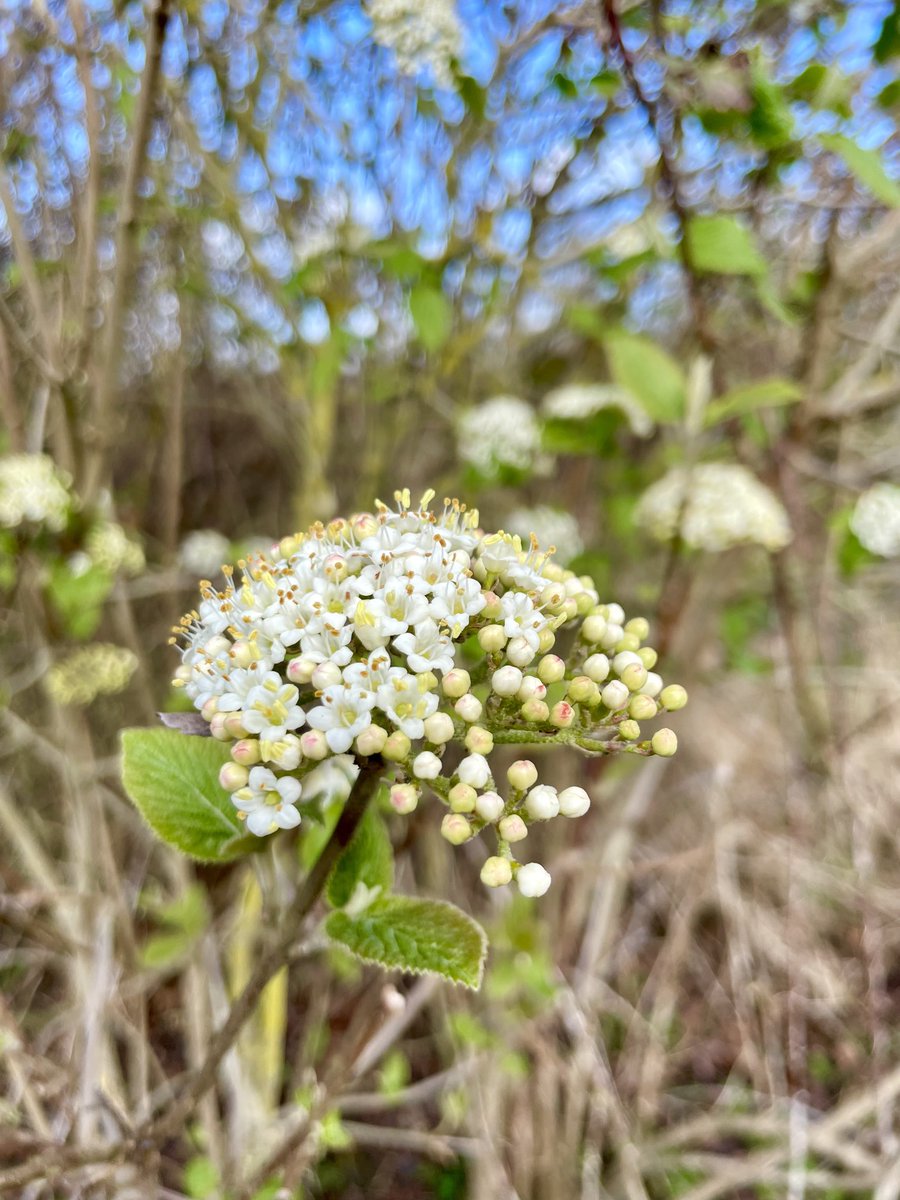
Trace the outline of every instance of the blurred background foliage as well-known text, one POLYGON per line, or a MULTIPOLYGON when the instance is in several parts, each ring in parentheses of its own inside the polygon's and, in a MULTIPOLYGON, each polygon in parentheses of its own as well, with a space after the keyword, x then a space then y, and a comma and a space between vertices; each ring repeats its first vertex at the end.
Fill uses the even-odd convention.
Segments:
POLYGON ((12 3, 0 11, 0 586, 3 598, 0 968, 5 1159, 21 1172, 53 1141, 109 1148, 199 1054, 247 970, 266 894, 242 868, 196 871, 153 846, 117 791, 116 733, 171 706, 169 625, 193 600, 195 581, 255 546, 408 485, 463 497, 490 526, 535 533, 612 599, 653 616, 657 644, 693 691, 678 764, 633 779, 625 766, 569 765, 597 798, 589 837, 552 846, 563 885, 537 907, 481 895, 475 862, 449 863, 426 812, 396 831, 409 889, 458 894, 493 927, 493 962, 481 998, 374 975, 319 949, 273 987, 220 1082, 220 1093, 152 1163, 81 1168, 50 1185, 10 1174, 14 1195, 263 1196, 268 1178, 292 1195, 426 1197, 731 1197, 900 1195, 897 1040, 897 562, 900 546, 900 295, 900 5, 822 0, 572 4, 373 0, 369 2, 12 3))

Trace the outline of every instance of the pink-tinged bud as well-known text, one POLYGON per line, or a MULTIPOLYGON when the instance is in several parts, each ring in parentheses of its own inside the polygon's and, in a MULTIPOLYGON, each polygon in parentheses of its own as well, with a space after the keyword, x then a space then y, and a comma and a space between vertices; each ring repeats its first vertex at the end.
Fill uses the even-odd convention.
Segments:
POLYGON ((481 629, 477 636, 480 647, 486 653, 497 653, 505 648, 508 640, 502 625, 492 624, 481 629))
POLYGON ((485 601, 485 606, 482 610, 481 615, 487 620, 493 621, 502 615, 502 607, 500 598, 494 591, 488 591, 483 593, 483 597, 485 601))
POLYGON ((374 535, 378 531, 379 525, 377 518, 372 514, 366 513, 352 514, 349 519, 349 523, 354 535, 360 540, 374 535))
POLYGON ((497 827, 499 836, 507 842, 514 843, 525 839, 528 834, 527 825, 519 814, 514 814, 505 817, 500 820, 497 827))
POLYGON ((308 730, 300 736, 301 749, 304 757, 317 761, 325 759, 330 752, 324 732, 317 730, 308 730))
POLYGON ((225 715, 224 728, 229 737, 237 739, 246 737, 248 732, 242 722, 243 713, 231 712, 225 715))
POLYGON ((317 691, 321 691, 330 686, 334 686, 340 683, 342 678, 341 669, 334 662, 326 661, 316 665, 311 676, 312 685, 317 691))
POLYGON ((567 694, 572 703, 580 703, 589 704, 599 699, 599 689, 596 683, 586 675, 580 675, 569 681, 567 687, 567 694))
POLYGON ((464 815, 456 813, 449 813, 444 816, 441 825, 441 835, 449 842, 454 845, 460 845, 469 840, 472 835, 472 828, 464 815))
POLYGON ((576 818, 582 816, 589 810, 591 803, 589 795, 584 788, 574 786, 565 789, 560 792, 558 797, 560 814, 569 818, 576 818))
POLYGON ((487 887, 500 887, 509 884, 512 878, 512 866, 508 859, 497 856, 491 856, 485 862, 480 873, 481 880, 487 887))
POLYGON ((390 804, 394 811, 401 815, 408 815, 416 809, 419 798, 419 793, 417 787, 408 784, 395 784, 390 788, 389 797, 390 804))
POLYGON ((234 792, 247 785, 249 778, 249 773, 246 767, 242 766, 235 762, 226 762, 220 769, 218 778, 220 786, 228 792, 234 792))
POLYGON ((541 681, 548 686, 563 679, 565 675, 566 666, 562 658, 556 655, 547 654, 538 663, 537 674, 541 681))
POLYGON ((468 729, 465 739, 465 746, 471 753, 484 756, 490 754, 493 748, 494 741, 492 733, 483 727, 476 725, 468 729))
POLYGON ((643 687, 647 680, 648 674, 646 668, 640 662, 628 665, 620 674, 621 682, 625 684, 628 688, 630 692, 637 692, 643 687))
POLYGON ((531 760, 517 760, 507 769, 507 776, 510 786, 520 791, 525 791, 536 783, 538 776, 538 769, 531 760))
POLYGON ((348 573, 348 568, 346 560, 343 555, 337 553, 333 553, 324 559, 323 568, 327 577, 335 582, 340 582, 345 579, 348 573))
POLYGON ((531 699, 544 700, 546 696, 547 692, 546 686, 536 676, 526 675, 517 694, 517 699, 523 703, 531 699))
POLYGON ((468 672, 460 668, 455 668, 444 674, 442 682, 442 688, 444 695, 451 699, 457 699, 469 693, 471 685, 471 680, 468 672))
POLYGON ((439 712, 425 719, 424 724, 425 739, 433 745, 442 745, 450 741, 454 735, 454 724, 452 718, 447 713, 439 712))
POLYGON ((204 721, 211 722, 212 718, 217 713, 218 703, 217 698, 213 697, 204 703, 200 711, 204 721))
POLYGON ((470 813, 474 811, 477 795, 474 787, 464 782, 460 782, 449 789, 448 796, 451 809, 454 813, 470 813))
POLYGON ((637 721, 644 720, 649 720, 657 715, 658 707, 657 702, 649 696, 640 693, 639 695, 633 696, 629 702, 628 709, 629 716, 637 721))
POLYGON ((501 668, 494 673, 491 680, 491 688, 494 693, 502 697, 514 697, 522 684, 523 678, 522 672, 517 666, 508 665, 501 668))
POLYGON ((238 741, 231 747, 231 757, 238 764, 249 767, 260 762, 261 756, 260 744, 257 738, 246 738, 238 741))
POLYGON ((288 680, 296 685, 305 685, 311 682, 315 671, 318 664, 307 658, 301 656, 292 660, 288 663, 286 673, 288 680))
POLYGON ((459 717, 468 723, 473 723, 478 721, 482 715, 483 707, 480 701, 473 694, 468 693, 456 701, 454 708, 459 717))
POLYGON ((520 668, 526 667, 534 660, 537 652, 533 649, 525 638, 517 636, 510 640, 506 648, 506 657, 513 666, 520 668))
POLYGON ((210 725, 211 734, 216 740, 225 741, 232 740, 225 726, 225 722, 228 714, 218 712, 213 715, 210 725))
POLYGON ((483 820, 489 823, 494 823, 499 819, 503 812, 505 805, 501 796, 496 791, 488 791, 478 796, 475 802, 475 813, 483 820))
POLYGON ((551 725, 557 728, 562 729, 570 727, 574 723, 575 717, 575 711, 571 704, 566 701, 560 701, 551 709, 549 721, 551 725))
POLYGON ((362 731, 356 738, 356 748, 358 753, 365 757, 381 753, 384 747, 388 737, 387 731, 378 725, 372 724, 362 731))
POLYGON ((230 653, 230 657, 232 661, 237 667, 246 668, 258 660, 259 656, 258 649, 252 644, 246 640, 242 639, 235 642, 231 648, 230 653))
POLYGON ((411 742, 408 736, 401 731, 397 730, 390 735, 385 742, 381 752, 385 760, 396 762, 405 762, 411 752, 411 742))
POLYGON ((550 709, 544 700, 530 699, 523 704, 520 710, 522 718, 527 722, 532 723, 545 724, 549 721, 550 713, 550 709))
POLYGON ((655 732, 651 740, 651 748, 656 755, 663 757, 668 757, 672 756, 676 753, 678 744, 676 735, 672 729, 664 728, 655 732))

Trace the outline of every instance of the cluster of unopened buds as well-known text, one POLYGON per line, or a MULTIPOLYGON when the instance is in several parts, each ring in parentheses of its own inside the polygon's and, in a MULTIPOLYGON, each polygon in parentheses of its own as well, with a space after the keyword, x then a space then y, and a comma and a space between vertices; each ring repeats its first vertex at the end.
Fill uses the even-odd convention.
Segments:
POLYGON ((357 768, 365 759, 384 772, 391 809, 400 814, 412 813, 427 789, 446 805, 440 832, 456 846, 489 829, 497 846, 481 870, 483 883, 496 888, 515 880, 522 894, 535 897, 547 891, 551 876, 538 862, 518 863, 516 854, 534 822, 584 815, 591 803, 583 787, 556 788, 540 781, 532 761, 516 761, 499 778, 490 759, 495 747, 570 745, 590 754, 628 753, 671 757, 678 745, 672 730, 658 727, 649 738, 640 724, 686 705, 686 691, 655 673, 657 653, 644 643, 650 628, 642 617, 627 620, 619 604, 601 604, 591 579, 558 567, 549 551, 502 532, 486 534, 478 528, 478 513, 453 500, 432 513, 430 492, 414 507, 406 490, 396 494, 397 507, 352 516, 283 540, 272 554, 241 563, 243 580, 236 582, 229 567, 224 590, 202 583, 202 603, 177 628, 184 655, 175 683, 184 688, 215 737, 232 745, 219 779, 251 833, 261 836, 300 824, 304 799, 321 791, 313 774, 327 759, 357 768))

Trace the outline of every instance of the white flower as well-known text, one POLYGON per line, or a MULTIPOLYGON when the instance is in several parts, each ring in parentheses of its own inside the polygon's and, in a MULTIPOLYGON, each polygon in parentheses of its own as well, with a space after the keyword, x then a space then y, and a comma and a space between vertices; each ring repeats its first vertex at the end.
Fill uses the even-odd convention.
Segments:
POLYGON ((555 547, 555 560, 561 564, 566 564, 583 552, 584 546, 577 520, 570 514, 546 505, 540 505, 533 508, 518 508, 505 521, 511 531, 528 541, 533 533, 540 546, 546 550, 555 547))
POLYGON ((639 436, 647 436, 653 431, 653 422, 632 394, 620 386, 605 384, 585 384, 571 383, 552 390, 544 397, 542 408, 546 417, 568 420, 584 420, 604 409, 612 407, 620 409, 626 417, 633 432, 639 436))
POLYGON ((53 666, 47 675, 47 691, 61 705, 85 706, 90 703, 99 695, 110 695, 118 693, 125 689, 138 666, 138 659, 130 650, 111 644, 91 644, 75 651, 65 659, 53 666))
POLYGON ((91 528, 86 540, 86 549, 90 559, 94 564, 113 576, 120 572, 127 576, 137 576, 145 567, 145 557, 140 543, 130 538, 121 525, 113 522, 103 522, 91 528))
POLYGON ((216 530, 206 529, 189 532, 183 539, 178 549, 178 560, 181 567, 192 575, 202 577, 211 577, 218 573, 223 565, 228 563, 231 551, 230 542, 225 536, 216 530))
POLYGON ((312 728, 324 731, 329 748, 335 753, 342 754, 349 750, 355 737, 371 724, 371 711, 375 703, 375 695, 363 689, 342 684, 336 684, 325 689, 321 696, 321 705, 310 710, 307 716, 308 723, 312 728))
POLYGON ((453 86, 451 60, 460 58, 462 31, 454 4, 448 0, 368 0, 367 11, 373 23, 373 40, 393 51, 401 74, 414 76, 428 71, 440 87, 449 88, 453 86))
POLYGON ((900 555, 900 486, 887 483, 877 483, 858 498, 849 526, 861 544, 871 553, 887 558, 900 555))
POLYGON ((276 672, 268 672, 247 693, 240 710, 242 723, 247 732, 258 735, 262 740, 277 741, 283 738, 288 731, 300 727, 304 722, 304 713, 297 703, 299 692, 294 685, 285 683, 276 672))
POLYGON ((257 836, 265 836, 278 830, 296 827, 300 822, 300 815, 295 805, 301 794, 301 784, 297 779, 287 776, 278 778, 270 769, 259 766, 251 768, 248 785, 232 794, 232 801, 246 821, 248 829, 257 836))
POLYGON ((431 716, 437 709, 439 702, 437 694, 427 689, 422 680, 414 675, 405 673, 401 676, 394 678, 378 689, 377 700, 378 706, 388 715, 396 726, 412 740, 424 737, 424 720, 431 716))
POLYGON ((777 497, 744 467, 736 464, 709 463, 689 468, 676 467, 645 492, 637 506, 636 521, 661 541, 671 540, 681 519, 681 537, 688 546, 717 553, 743 543, 756 543, 773 552, 789 544, 792 536, 786 512, 777 497))
POLYGON ((519 592, 508 592, 501 598, 501 609, 504 631, 508 638, 522 637, 535 652, 540 646, 540 635, 547 626, 547 618, 537 609, 529 596, 519 592))
POLYGON ((435 586, 430 608, 431 614, 446 623, 453 638, 457 638, 468 625, 471 616, 477 615, 484 607, 486 602, 482 590, 476 580, 469 578, 463 578, 458 581, 451 581, 435 586))
POLYGON ((15 528, 26 522, 44 525, 52 531, 59 532, 65 527, 73 501, 70 491, 71 478, 57 467, 49 457, 44 455, 16 454, 0 458, 0 527, 15 528))
POLYGON ((533 464, 540 450, 540 427, 533 410, 525 401, 513 396, 504 395, 495 397, 467 411, 460 419, 458 431, 458 448, 460 457, 486 475, 496 474, 498 467, 505 466, 527 471, 533 464))
POLYGON ((454 658, 453 643, 448 636, 441 634, 435 621, 427 618, 416 626, 415 632, 405 633, 394 639, 393 646, 405 656, 412 671, 418 674, 427 671, 449 672, 453 668, 454 658))

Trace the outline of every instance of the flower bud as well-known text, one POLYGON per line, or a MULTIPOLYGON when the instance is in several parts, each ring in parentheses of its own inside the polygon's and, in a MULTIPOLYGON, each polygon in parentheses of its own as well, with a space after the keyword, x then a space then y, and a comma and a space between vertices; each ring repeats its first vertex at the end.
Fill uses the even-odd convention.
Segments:
POLYGON ((282 538, 278 544, 279 554, 287 560, 297 553, 300 547, 300 541, 297 536, 289 535, 282 538))
POLYGON ((618 734, 621 739, 628 741, 636 741, 640 736, 641 730, 638 722, 632 719, 626 719, 618 724, 618 734))
POLYGON ((231 747, 231 757, 235 762, 244 766, 251 766, 260 762, 261 755, 259 740, 254 738, 246 738, 238 741, 231 747))
POLYGON ((618 603, 611 603, 606 606, 606 614, 607 620, 620 626, 623 626, 625 622, 625 614, 623 609, 618 603))
POLYGON ((389 793, 389 802, 394 811, 401 815, 408 815, 416 809, 419 798, 419 791, 414 785, 407 783, 399 783, 391 786, 389 793))
POLYGON ((200 711, 203 718, 207 723, 211 722, 212 718, 217 712, 218 702, 217 698, 213 697, 204 703, 200 711))
POLYGON ((240 639, 234 643, 230 650, 230 657, 235 666, 242 668, 247 668, 253 663, 257 661, 259 656, 257 648, 245 639, 240 639))
POLYGON ((485 604, 480 615, 487 620, 493 621, 502 615, 502 606, 500 598, 494 591, 487 591, 482 593, 485 604))
POLYGON ((508 639, 502 625, 492 624, 481 629, 477 636, 480 647, 486 653, 496 653, 502 650, 506 646, 508 639))
POLYGON ((448 714, 441 712, 437 712, 425 719, 424 724, 425 739, 433 745, 442 745, 451 740, 454 734, 454 726, 452 718, 448 714))
POLYGON ((473 723, 479 720, 483 711, 483 707, 480 701, 472 693, 468 693, 459 698, 454 705, 454 709, 460 718, 468 723, 473 723))
POLYGON ((490 778, 491 774, 489 763, 485 757, 479 753, 474 753, 460 760, 457 770, 457 774, 460 781, 477 789, 485 786, 490 778))
POLYGON ((618 641, 615 646, 616 652, 635 652, 639 649, 640 643, 638 638, 632 634, 623 633, 622 637, 618 641))
POLYGON ((570 596, 563 604, 560 615, 557 619, 557 624, 564 624, 575 619, 578 614, 578 606, 577 601, 570 596))
POLYGON ((470 813, 474 811, 477 795, 474 787, 462 781, 450 788, 448 795, 451 810, 455 813, 470 813))
POLYGON ((617 644, 623 635, 623 630, 620 624, 608 624, 605 632, 603 636, 600 640, 600 644, 603 649, 607 651, 611 651, 617 648, 617 644))
POLYGON ((560 807, 558 795, 556 789, 548 785, 539 785, 531 789, 525 800, 525 809, 534 820, 549 820, 558 815, 560 807))
POLYGON ((537 673, 540 680, 546 685, 562 680, 565 675, 566 665, 562 658, 549 654, 543 657, 538 664, 537 673))
POLYGON ((554 705, 550 712, 549 719, 549 723, 555 727, 561 729, 568 728, 574 723, 575 717, 575 711, 571 704, 565 700, 561 700, 554 705))
POLYGON ((646 668, 639 662, 628 664, 620 674, 621 683, 622 681, 631 692, 637 692, 643 687, 646 682, 648 675, 646 668))
POLYGON ((598 653, 588 657, 583 667, 584 674, 593 681, 598 684, 605 682, 609 675, 610 671, 610 662, 606 654, 598 653))
POLYGON ((581 628, 581 636, 583 640, 593 645, 600 643, 607 631, 607 621, 600 615, 594 614, 585 618, 581 628))
POLYGON ((300 738, 296 735, 291 733, 286 733, 282 738, 275 740, 260 740, 259 746, 261 759, 266 762, 271 762, 285 771, 293 771, 299 766, 302 755, 300 738))
POLYGON ((633 652, 627 651, 623 651, 616 654, 613 659, 612 664, 613 670, 620 676, 625 668, 632 664, 643 665, 639 655, 633 652))
POLYGON ((591 803, 589 795, 583 787, 573 786, 560 791, 558 798, 560 815, 570 818, 576 818, 582 816, 589 810, 591 803))
POLYGON ((440 758, 431 751, 423 751, 415 757, 412 763, 412 771, 415 777, 422 780, 434 780, 440 775, 442 764, 440 758))
POLYGON ((536 656, 536 652, 530 645, 524 637, 517 636, 511 639, 506 648, 506 654, 508 661, 516 667, 523 668, 529 665, 536 656))
POLYGON ((659 675, 651 671, 649 672, 645 683, 640 690, 641 694, 655 698, 659 695, 663 688, 663 680, 659 675))
POLYGON ((539 644, 538 649, 540 654, 547 654, 553 647, 556 640, 555 635, 549 627, 541 631, 539 638, 539 644))
POLYGON ((530 788, 536 783, 538 776, 537 768, 531 760, 516 760, 507 770, 507 778, 511 787, 520 791, 525 791, 530 788))
POLYGON ((655 666, 658 660, 658 655, 656 650, 648 646, 638 648, 637 654, 645 668, 649 671, 655 666))
POLYGON ((249 734, 243 724, 243 714, 238 712, 230 712, 225 714, 224 725, 224 729, 228 736, 237 739, 244 738, 249 734))
POLYGON ((219 784, 225 791, 234 792, 245 786, 249 779, 249 772, 246 767, 234 762, 225 762, 220 769, 218 777, 219 784))
POLYGON ((341 668, 331 661, 326 661, 316 665, 311 676, 312 685, 318 692, 330 686, 334 686, 340 683, 342 677, 341 668))
POLYGON ((526 700, 535 699, 541 700, 545 699, 547 690, 545 685, 536 676, 530 675, 526 675, 523 679, 522 685, 517 693, 517 699, 524 703, 526 700))
POLYGON ((574 597, 576 608, 576 615, 582 617, 589 614, 594 604, 594 594, 586 590, 584 590, 574 597))
POLYGON ((546 611, 552 614, 558 613, 567 598, 567 593, 564 585, 560 583, 548 583, 543 589, 540 596, 540 605, 546 611))
POLYGON ((388 736, 381 751, 382 756, 388 761, 399 762, 405 761, 408 757, 411 749, 411 742, 408 736, 398 729, 388 736))
POLYGON ((387 730, 375 724, 371 724, 356 737, 356 748, 358 753, 365 757, 381 753, 386 743, 388 736, 387 730))
POLYGON ((544 895, 550 887, 551 881, 551 876, 541 864, 534 862, 520 866, 516 875, 516 881, 521 894, 526 897, 536 898, 544 895))
POLYGON ((662 689, 659 695, 659 702, 663 708, 669 711, 677 711, 685 707, 688 701, 688 695, 685 689, 681 685, 675 684, 670 684, 662 689))
POLYGON ((567 689, 568 698, 574 703, 590 704, 596 702, 599 697, 599 690, 597 684, 585 674, 576 677, 568 682, 567 689))
POLYGON ((669 757, 674 755, 677 750, 677 736, 670 728, 663 728, 656 731, 651 740, 651 748, 656 755, 664 757, 669 757))
POLYGON ((485 756, 491 753, 494 743, 493 734, 488 730, 475 724, 468 729, 465 738, 465 746, 471 753, 485 756))
POLYGON ((497 856, 491 856, 485 862, 480 873, 481 881, 488 887, 499 887, 507 885, 512 880, 512 868, 510 863, 507 859, 497 856))
POLYGON ((498 695, 505 697, 513 697, 522 685, 523 677, 522 671, 516 666, 508 665, 501 668, 495 672, 491 680, 491 689, 498 695))
POLYGON ((507 842, 514 843, 522 840, 528 836, 527 825, 519 814, 512 814, 501 819, 497 827, 499 836, 507 842))
POLYGON ((628 709, 629 716, 634 719, 639 721, 644 720, 649 720, 656 716, 658 709, 657 702, 651 697, 641 693, 634 695, 629 702, 628 709))
POLYGON ((632 634, 638 637, 642 641, 649 636, 649 623, 644 617, 635 617, 626 622, 624 629, 626 634, 632 634))
POLYGON ((465 669, 455 668, 444 674, 442 682, 442 689, 445 696, 452 699, 460 698, 470 691, 471 683, 470 675, 465 669))
POLYGON ((523 704, 520 709, 520 714, 523 720, 529 723, 545 724, 549 721, 550 711, 549 707, 544 700, 530 699, 523 704))
POLYGON ((346 559, 343 554, 333 553, 326 557, 323 564, 323 568, 326 576, 334 582, 338 583, 344 580, 348 573, 348 568, 346 559))
POLYGON ((501 796, 496 791, 487 791, 478 796, 475 802, 475 813, 483 820, 489 823, 494 823, 499 819, 503 812, 505 805, 501 796))
POLYGON ((329 749, 324 732, 317 730, 308 730, 300 736, 301 749, 304 757, 314 760, 322 760, 328 756, 329 749))
POLYGON ((220 741, 226 741, 231 740, 231 736, 227 731, 225 724, 228 714, 220 712, 214 713, 210 722, 210 731, 213 738, 220 741))
POLYGON ((630 693, 627 685, 620 681, 614 680, 604 686, 601 692, 601 698, 604 705, 612 711, 617 711, 625 707, 629 701, 630 693))
POLYGON ((351 515, 349 522, 352 531, 358 540, 373 536, 378 532, 379 526, 378 520, 373 514, 367 513, 360 513, 351 515))
POLYGON ((288 680, 293 683, 301 686, 310 683, 316 668, 318 664, 307 658, 301 656, 290 661, 287 666, 286 673, 288 680))
POLYGON ((443 817, 441 825, 441 835, 449 842, 454 845, 460 845, 469 840, 472 835, 472 830, 470 824, 462 814, 456 813, 448 813, 443 817))

